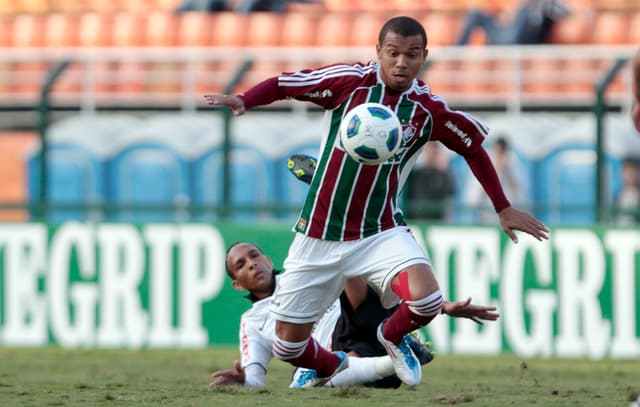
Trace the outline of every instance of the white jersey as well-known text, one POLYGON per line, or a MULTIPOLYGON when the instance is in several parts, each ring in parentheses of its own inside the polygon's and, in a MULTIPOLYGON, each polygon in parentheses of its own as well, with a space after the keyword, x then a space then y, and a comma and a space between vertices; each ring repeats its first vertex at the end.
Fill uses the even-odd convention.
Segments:
MULTIPOLYGON (((245 385, 263 385, 267 366, 273 356, 271 347, 275 337, 275 320, 270 316, 269 307, 271 296, 252 303, 252 307, 242 314, 240 324, 240 343, 241 365, 245 372, 245 385)), ((340 303, 337 299, 327 310, 323 316, 315 325, 312 334, 315 339, 325 348, 331 349, 331 342, 333 331, 340 314, 340 303)))

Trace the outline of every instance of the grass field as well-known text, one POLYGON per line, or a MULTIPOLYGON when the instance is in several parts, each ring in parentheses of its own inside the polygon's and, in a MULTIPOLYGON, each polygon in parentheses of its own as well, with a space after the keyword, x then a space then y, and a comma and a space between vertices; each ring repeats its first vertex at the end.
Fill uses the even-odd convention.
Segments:
POLYGON ((267 388, 249 389, 236 387, 208 389, 209 373, 214 370, 230 367, 237 354, 236 347, 221 347, 202 350, 66 350, 55 348, 21 349, 0 347, 0 406, 206 406, 210 407, 301 406, 336 406, 345 407, 453 405, 476 406, 625 406, 640 393, 640 363, 636 361, 610 361, 522 359, 514 356, 482 357, 440 356, 424 369, 423 383, 416 388, 402 387, 396 390, 374 390, 361 387, 288 390, 290 367, 275 359, 270 366, 267 388))

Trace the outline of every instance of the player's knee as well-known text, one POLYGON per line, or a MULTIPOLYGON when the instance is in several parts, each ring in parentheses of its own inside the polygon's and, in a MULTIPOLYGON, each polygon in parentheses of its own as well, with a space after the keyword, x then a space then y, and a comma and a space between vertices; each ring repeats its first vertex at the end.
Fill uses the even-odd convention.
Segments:
POLYGON ((294 359, 302 355, 309 341, 309 338, 301 342, 293 342, 285 341, 281 339, 276 336, 273 342, 272 348, 272 352, 275 357, 281 360, 287 361, 288 360, 294 359))
POLYGON ((440 290, 438 290, 424 298, 418 300, 406 301, 409 308, 412 312, 418 315, 425 317, 431 317, 436 315, 440 313, 442 308, 444 299, 442 294, 440 290))

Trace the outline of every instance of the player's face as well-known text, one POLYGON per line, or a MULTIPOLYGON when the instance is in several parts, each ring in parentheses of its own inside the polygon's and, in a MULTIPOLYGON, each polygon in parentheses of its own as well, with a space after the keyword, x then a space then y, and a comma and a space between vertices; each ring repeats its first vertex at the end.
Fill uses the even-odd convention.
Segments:
POLYGON ((273 276, 272 278, 273 266, 271 260, 261 252, 258 248, 251 244, 245 243, 240 243, 231 248, 227 256, 227 266, 234 277, 233 286, 240 290, 245 289, 253 293, 256 297, 261 298, 271 295, 273 288, 273 276))
POLYGON ((405 37, 395 32, 389 31, 386 35, 383 42, 377 45, 377 54, 381 69, 381 73, 382 79, 387 86, 396 91, 403 91, 409 88, 413 79, 416 78, 426 58, 428 52, 423 45, 423 39, 420 35, 416 35, 405 37))

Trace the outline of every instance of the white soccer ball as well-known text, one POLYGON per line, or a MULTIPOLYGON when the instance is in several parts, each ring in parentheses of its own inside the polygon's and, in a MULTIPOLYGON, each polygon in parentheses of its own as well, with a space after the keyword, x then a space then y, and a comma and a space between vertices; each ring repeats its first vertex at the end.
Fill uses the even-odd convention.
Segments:
POLYGON ((339 134, 342 145, 348 155, 356 161, 365 164, 379 164, 388 161, 398 150, 402 143, 402 127, 399 119, 393 110, 379 103, 366 103, 357 106, 348 112, 342 120, 339 130, 339 134))

